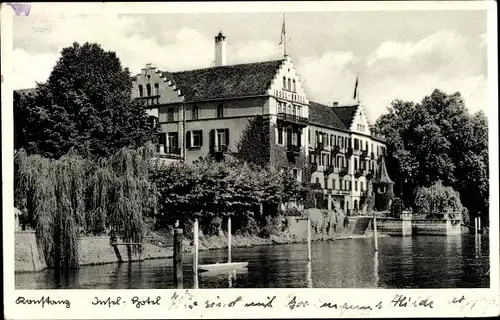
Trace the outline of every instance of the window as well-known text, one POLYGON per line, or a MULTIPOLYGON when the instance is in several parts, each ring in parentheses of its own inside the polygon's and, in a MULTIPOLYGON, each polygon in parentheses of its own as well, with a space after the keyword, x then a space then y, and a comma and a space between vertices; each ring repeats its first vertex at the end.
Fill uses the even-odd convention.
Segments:
POLYGON ((293 171, 293 175, 296 180, 298 176, 298 170, 294 168, 293 171))
POLYGON ((358 189, 358 181, 355 181, 354 184, 355 191, 359 190, 358 189))
POLYGON ((336 190, 336 179, 332 179, 332 189, 335 190, 336 190))
POLYGON ((286 77, 283 77, 283 89, 286 89, 286 77))
POLYGON ((357 138, 355 138, 354 141, 354 148, 355 150, 359 150, 359 142, 357 138))
POLYGON ((192 140, 191 147, 201 147, 202 145, 202 132, 201 130, 197 130, 192 132, 192 140))
POLYGON ((341 177, 339 180, 339 189, 342 190, 343 190, 343 180, 341 177))
POLYGON ((354 160, 354 170, 357 170, 358 168, 358 160, 356 157, 354 160))
POLYGON ((158 95, 160 94, 159 91, 159 85, 160 84, 156 83, 154 85, 154 95, 158 95))
POLYGON ((223 118, 224 116, 224 109, 222 104, 219 104, 217 108, 217 118, 223 118))
POLYGON ((297 106, 297 116, 301 116, 302 112, 301 114, 301 107, 299 106, 297 106))
POLYGON ((178 143, 178 133, 176 132, 169 132, 167 135, 167 148, 166 152, 169 153, 179 154, 178 143))
POLYGON ((139 90, 139 96, 142 97, 143 97, 144 92, 143 91, 143 86, 141 85, 140 84, 138 88, 139 90))
POLYGON ((167 111, 167 122, 174 122, 174 110, 173 108, 169 108, 167 111))
POLYGON ((288 79, 288 90, 291 91, 291 79, 288 79))
POLYGON ((147 95, 147 96, 151 96, 151 86, 152 85, 148 84, 146 85, 147 95))
POLYGON ((282 127, 278 127, 278 144, 282 145, 283 143, 283 129, 282 127))
POLYGON ((319 184, 320 184, 320 180, 317 176, 316 178, 316 183, 319 184))
POLYGON ((360 191, 364 192, 362 191, 364 191, 364 185, 363 181, 360 181, 360 191))
POLYGON ((309 128, 308 130, 308 143, 312 142, 311 141, 311 132, 309 128))
POLYGON ((293 79, 293 91, 296 92, 296 81, 297 80, 293 79))
POLYGON ((219 151, 223 151, 227 150, 228 142, 229 138, 229 129, 218 129, 217 132, 217 141, 216 139, 217 146, 217 150, 219 151))
POLYGON ((194 105, 192 108, 192 118, 193 120, 197 120, 198 118, 198 106, 194 105))

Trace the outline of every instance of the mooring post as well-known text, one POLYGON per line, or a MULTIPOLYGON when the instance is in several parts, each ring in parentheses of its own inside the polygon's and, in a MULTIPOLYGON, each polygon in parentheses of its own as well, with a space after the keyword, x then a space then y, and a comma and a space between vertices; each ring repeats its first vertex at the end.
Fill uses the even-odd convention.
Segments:
POLYGON ((481 218, 479 215, 478 220, 478 232, 481 232, 481 218))
POLYGON ((374 250, 377 251, 378 251, 378 242, 377 229, 376 216, 374 212, 373 217, 373 227, 374 245, 374 250))
POLYGON ((308 261, 310 261, 312 260, 311 247, 311 222, 310 217, 308 217, 307 222, 308 240, 308 261))
POLYGON ((195 219, 193 227, 193 243, 194 241, 193 250, 193 283, 194 289, 198 289, 198 219, 195 219))
POLYGON ((231 263, 231 218, 229 215, 228 220, 228 263, 231 263))
POLYGON ((183 275, 182 254, 182 250, 183 230, 176 227, 174 230, 174 249, 173 253, 174 263, 174 284, 177 289, 183 289, 183 275))
POLYGON ((474 221, 475 233, 476 236, 478 233, 478 218, 476 217, 474 221))

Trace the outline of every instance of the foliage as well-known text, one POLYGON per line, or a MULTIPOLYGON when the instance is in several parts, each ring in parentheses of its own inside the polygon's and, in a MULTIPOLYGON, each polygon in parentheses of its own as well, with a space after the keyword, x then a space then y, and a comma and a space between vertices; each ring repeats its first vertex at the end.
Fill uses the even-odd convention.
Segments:
POLYGON ((451 187, 444 186, 440 180, 429 187, 422 187, 416 190, 415 195, 415 211, 419 213, 424 213, 433 215, 456 212, 462 212, 462 206, 459 193, 451 187))
POLYGON ((404 209, 404 205, 402 200, 398 197, 395 197, 393 201, 390 208, 390 216, 395 218, 399 218, 402 213, 404 209))
POLYGON ((263 117, 259 115, 250 120, 248 124, 243 131, 240 139, 237 144, 238 155, 243 161, 260 166, 266 166, 270 160, 270 140, 270 126, 269 121, 264 119, 263 117))
POLYGON ((123 68, 120 61, 114 52, 103 50, 99 45, 87 43, 82 45, 75 43, 71 46, 64 48, 46 83, 38 84, 34 94, 21 96, 16 93, 14 98, 15 126, 15 149, 24 148, 28 154, 38 154, 50 158, 58 158, 66 154, 72 147, 84 156, 109 157, 123 147, 129 146, 136 148, 148 141, 156 142, 157 132, 148 122, 148 117, 142 105, 131 98, 132 85, 128 69, 123 68))
MULTIPOLYGON (((257 223, 264 221, 260 208, 261 203, 265 209, 263 215, 270 215, 277 212, 276 208, 278 204, 297 200, 300 196, 300 186, 288 172, 267 168, 252 166, 237 160, 230 159, 220 162, 206 160, 190 165, 182 163, 166 164, 157 164, 152 171, 150 177, 155 183, 159 193, 160 217, 158 221, 161 226, 172 225, 177 219, 183 225, 195 219, 210 221, 217 217, 225 218, 230 215, 234 224, 235 231, 241 231, 246 228, 246 223, 252 223, 249 219, 252 215, 257 223)), ((205 225, 200 223, 200 228, 205 228, 205 225)))
POLYGON ((152 154, 150 145, 137 150, 123 149, 111 157, 95 162, 80 156, 73 150, 57 160, 45 158, 39 155, 29 155, 22 149, 15 155, 15 206, 23 212, 30 226, 36 230, 37 240, 43 252, 48 266, 59 269, 78 268, 78 244, 77 237, 84 235, 100 235, 109 230, 127 242, 143 242, 144 223, 143 214, 153 215, 155 211, 156 195, 153 185, 148 181, 149 162, 152 154))
POLYGON ((388 114, 381 115, 376 124, 376 130, 387 138, 388 155, 386 161, 390 176, 395 178, 397 188, 403 187, 404 203, 411 204, 413 191, 419 186, 429 186, 440 180, 446 185, 451 186, 460 193, 462 202, 469 210, 474 217, 481 214, 484 220, 488 219, 489 206, 488 145, 488 120, 482 111, 473 115, 469 114, 460 93, 448 95, 438 90, 434 90, 431 95, 424 97, 421 102, 416 103, 399 100, 393 101, 388 114))

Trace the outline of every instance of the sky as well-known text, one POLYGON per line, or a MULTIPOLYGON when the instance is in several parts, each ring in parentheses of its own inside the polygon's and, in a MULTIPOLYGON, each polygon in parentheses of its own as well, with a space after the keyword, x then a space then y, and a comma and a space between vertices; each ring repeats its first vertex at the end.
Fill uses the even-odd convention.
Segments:
MULTIPOLYGON (((437 88, 449 93, 461 92, 469 111, 487 110, 488 99, 487 92, 486 11, 448 11, 287 12, 286 16, 287 50, 305 87, 309 100, 331 105, 333 101, 346 102, 352 99, 356 77, 358 74, 360 97, 370 122, 374 123, 395 98, 417 102, 437 88)), ((283 15, 279 12, 243 13, 206 13, 184 14, 71 15, 48 13, 33 14, 28 17, 14 17, 13 29, 14 67, 14 89, 34 87, 36 82, 46 81, 63 48, 75 42, 97 42, 106 50, 115 51, 122 62, 134 75, 150 62, 160 70, 175 71, 209 67, 214 62, 214 37, 220 30, 226 35, 228 64, 244 63, 278 59, 283 58, 283 48, 279 46, 283 15)))

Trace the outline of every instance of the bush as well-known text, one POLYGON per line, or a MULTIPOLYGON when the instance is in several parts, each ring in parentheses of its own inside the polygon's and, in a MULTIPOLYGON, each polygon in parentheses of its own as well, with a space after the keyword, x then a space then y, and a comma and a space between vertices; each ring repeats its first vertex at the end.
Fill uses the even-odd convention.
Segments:
POLYGON ((393 201, 391 205, 390 212, 390 216, 395 218, 399 218, 402 213, 404 209, 404 205, 402 200, 398 197, 396 197, 393 201))
POLYGON ((463 207, 462 206, 459 193, 452 188, 453 187, 444 186, 441 181, 438 181, 429 187, 420 187, 415 193, 414 205, 417 212, 421 213, 425 213, 429 215, 441 214, 455 212, 461 212, 463 207))

